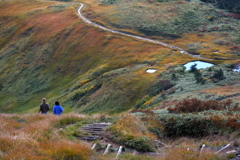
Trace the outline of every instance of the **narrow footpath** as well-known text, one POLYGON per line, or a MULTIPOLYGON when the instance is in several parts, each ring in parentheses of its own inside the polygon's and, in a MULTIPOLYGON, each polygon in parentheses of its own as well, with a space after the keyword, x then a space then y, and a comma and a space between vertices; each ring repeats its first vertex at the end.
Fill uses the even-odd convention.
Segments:
POLYGON ((86 19, 82 14, 81 11, 84 6, 84 4, 79 2, 80 6, 78 10, 78 14, 83 21, 91 25, 102 29, 108 31, 112 33, 119 34, 130 37, 145 41, 157 44, 159 44, 166 47, 180 51, 180 53, 190 56, 194 58, 198 58, 211 60, 210 58, 199 56, 201 55, 193 55, 191 54, 179 47, 171 45, 158 41, 142 37, 133 35, 119 31, 116 31, 105 27, 90 21, 91 20, 86 19))

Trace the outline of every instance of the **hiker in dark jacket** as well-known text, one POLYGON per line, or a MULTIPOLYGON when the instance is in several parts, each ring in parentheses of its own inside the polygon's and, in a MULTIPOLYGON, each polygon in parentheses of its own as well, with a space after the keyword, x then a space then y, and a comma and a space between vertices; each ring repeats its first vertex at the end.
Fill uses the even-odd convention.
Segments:
POLYGON ((41 112, 43 114, 47 114, 47 113, 49 110, 49 106, 46 102, 46 98, 43 98, 42 101, 43 102, 40 106, 39 113, 41 112))

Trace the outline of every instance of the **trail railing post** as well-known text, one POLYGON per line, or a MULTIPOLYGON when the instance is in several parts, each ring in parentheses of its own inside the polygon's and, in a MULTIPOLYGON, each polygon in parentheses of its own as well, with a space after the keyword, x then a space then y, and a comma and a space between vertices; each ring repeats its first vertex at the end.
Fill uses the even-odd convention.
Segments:
POLYGON ((91 149, 91 150, 95 149, 96 145, 96 143, 94 143, 91 149))
POLYGON ((111 145, 112 144, 108 144, 106 149, 103 154, 103 155, 107 154, 111 145))
POLYGON ((230 146, 230 144, 228 144, 216 152, 215 153, 215 154, 219 153, 223 150, 230 146))
POLYGON ((120 146, 116 156, 116 158, 121 154, 122 150, 122 146, 120 146))
POLYGON ((134 149, 133 155, 136 155, 137 153, 136 149, 135 151, 134 149))
POLYGON ((201 147, 200 152, 201 153, 206 145, 204 143, 201 147))

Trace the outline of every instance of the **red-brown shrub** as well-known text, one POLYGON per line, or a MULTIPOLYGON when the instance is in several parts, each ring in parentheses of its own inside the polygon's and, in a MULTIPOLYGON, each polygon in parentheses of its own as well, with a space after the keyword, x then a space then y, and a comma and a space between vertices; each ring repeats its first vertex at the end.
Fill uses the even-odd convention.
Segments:
POLYGON ((226 126, 228 126, 233 129, 238 130, 236 129, 240 129, 240 124, 236 118, 233 118, 229 117, 226 123, 226 126))
POLYGON ((236 107, 236 105, 232 108, 228 108, 231 106, 232 102, 230 99, 225 101, 221 102, 215 100, 203 101, 196 98, 192 98, 194 99, 185 99, 181 102, 177 103, 175 107, 173 109, 172 107, 168 108, 168 111, 171 113, 185 113, 198 112, 206 110, 226 110, 224 109, 232 110, 236 110, 237 107, 238 109, 238 104, 236 107))
POLYGON ((239 48, 239 46, 235 45, 232 46, 228 49, 233 50, 238 50, 239 48))

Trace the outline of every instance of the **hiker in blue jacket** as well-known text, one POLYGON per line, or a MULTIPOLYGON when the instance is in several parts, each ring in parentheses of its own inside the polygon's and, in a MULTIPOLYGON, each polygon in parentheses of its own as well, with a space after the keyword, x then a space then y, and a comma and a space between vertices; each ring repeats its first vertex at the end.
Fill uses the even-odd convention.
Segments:
POLYGON ((56 101, 53 109, 53 114, 58 115, 60 116, 64 110, 60 105, 58 101, 56 101))

